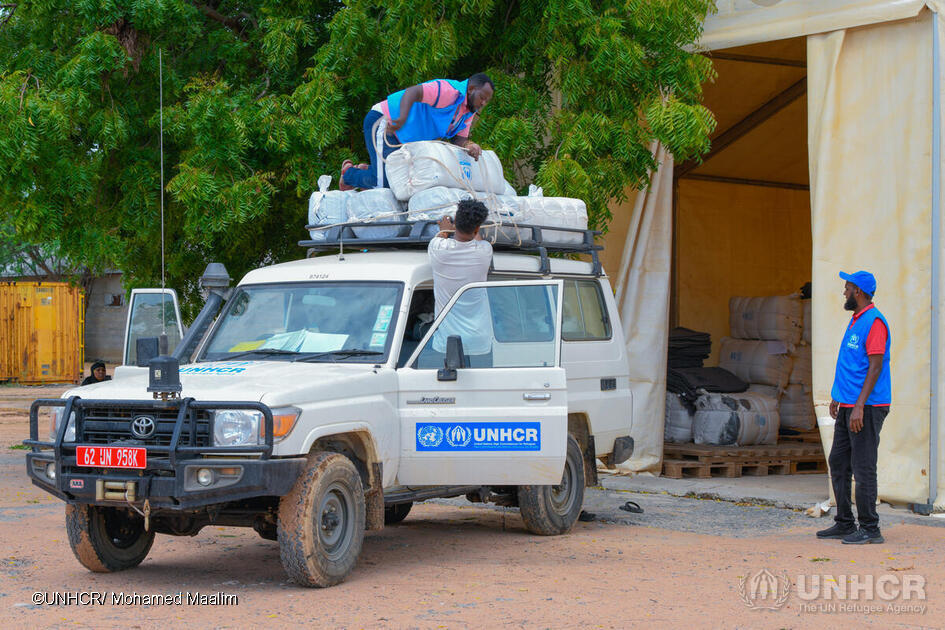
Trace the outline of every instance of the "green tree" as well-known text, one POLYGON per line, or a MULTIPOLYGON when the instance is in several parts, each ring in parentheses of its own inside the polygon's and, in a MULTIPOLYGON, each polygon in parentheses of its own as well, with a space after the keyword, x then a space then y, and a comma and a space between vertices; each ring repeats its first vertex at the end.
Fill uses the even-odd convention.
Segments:
POLYGON ((497 152, 518 188, 536 180, 548 193, 586 199, 593 224, 604 228, 609 218, 608 203, 645 184, 652 161, 648 146, 660 140, 680 161, 705 152, 714 118, 699 104, 702 84, 713 75, 709 60, 686 50, 698 37, 711 0, 347 0, 26 0, 0 6, 0 206, 19 243, 57 247, 60 256, 96 271, 112 265, 124 270, 127 286, 152 285, 160 280, 159 49, 163 57, 166 266, 168 284, 183 292, 193 316, 197 293, 195 281, 208 261, 222 261, 236 278, 255 266, 299 257, 308 196, 321 173, 335 174, 343 157, 365 156, 360 120, 370 106, 394 90, 437 76, 461 78, 480 70, 492 74, 497 90, 472 138, 497 152))

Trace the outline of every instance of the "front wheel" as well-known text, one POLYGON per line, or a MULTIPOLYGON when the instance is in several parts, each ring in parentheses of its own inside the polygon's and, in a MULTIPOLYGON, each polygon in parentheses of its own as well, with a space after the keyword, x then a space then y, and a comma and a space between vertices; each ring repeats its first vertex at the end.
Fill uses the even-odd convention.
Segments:
POLYGON ((567 445, 567 454, 561 482, 557 485, 531 485, 518 487, 518 497, 521 515, 528 531, 540 535, 558 535, 569 532, 580 515, 583 501, 585 481, 583 457, 580 448, 574 438, 569 435, 567 445))
POLYGON ((298 584, 311 587, 326 587, 342 582, 355 566, 363 543, 365 524, 365 503, 362 483, 358 472, 351 460, 337 453, 321 452, 311 456, 306 468, 289 493, 280 499, 277 529, 282 564, 289 577, 298 584))
POLYGON ((137 514, 126 509, 80 504, 67 504, 65 513, 68 538, 73 552, 81 564, 93 572, 115 572, 135 567, 145 559, 153 543, 154 531, 145 531, 143 518, 137 514))

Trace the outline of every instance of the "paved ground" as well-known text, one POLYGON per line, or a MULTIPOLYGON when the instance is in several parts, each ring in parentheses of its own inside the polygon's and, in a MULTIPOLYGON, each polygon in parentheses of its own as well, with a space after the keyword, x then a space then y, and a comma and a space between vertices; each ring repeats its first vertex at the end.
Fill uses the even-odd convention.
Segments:
POLYGON ((516 509, 478 506, 454 498, 417 505, 402 525, 367 534, 359 566, 343 585, 324 590, 305 590, 288 583, 280 566, 277 542, 262 540, 252 530, 209 527, 193 538, 159 537, 150 555, 137 570, 114 574, 90 574, 75 561, 65 536, 62 504, 29 484, 23 471, 23 452, 8 447, 26 435, 24 405, 9 387, 0 390, 0 442, 0 624, 6 627, 244 627, 268 624, 352 628, 586 628, 623 628, 644 623, 657 627, 805 628, 810 627, 940 627, 945 613, 945 531, 940 520, 888 513, 882 517, 887 544, 855 548, 812 536, 830 521, 809 518, 800 510, 761 504, 772 503, 800 508, 825 496, 823 476, 774 477, 702 482, 605 476, 600 487, 588 490, 584 508, 595 516, 564 537, 538 537, 526 534, 516 509), (58 594, 104 595, 105 605, 47 605, 58 594), (922 599, 885 598, 907 580, 923 579, 922 599), (181 604, 160 605, 114 599, 118 592, 127 598, 183 593, 181 604), (223 606, 187 604, 187 596, 235 595, 223 606), (645 510, 638 515, 619 509, 630 499, 645 510), (877 594, 862 585, 883 582, 886 590, 877 594), (854 601, 850 581, 860 584, 860 599, 854 601))

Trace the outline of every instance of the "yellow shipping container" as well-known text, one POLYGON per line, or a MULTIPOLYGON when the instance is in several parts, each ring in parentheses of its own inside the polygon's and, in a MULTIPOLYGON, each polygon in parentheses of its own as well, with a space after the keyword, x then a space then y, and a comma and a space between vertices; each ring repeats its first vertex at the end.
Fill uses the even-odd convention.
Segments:
POLYGON ((11 380, 26 384, 77 382, 81 379, 84 365, 84 294, 81 288, 58 282, 14 282, 0 284, 0 381, 11 380))

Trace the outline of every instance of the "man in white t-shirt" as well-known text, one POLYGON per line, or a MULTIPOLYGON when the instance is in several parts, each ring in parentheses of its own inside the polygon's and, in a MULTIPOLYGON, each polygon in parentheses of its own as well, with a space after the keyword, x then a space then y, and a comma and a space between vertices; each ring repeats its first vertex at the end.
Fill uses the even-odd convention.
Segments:
MULTIPOLYGON (((482 239, 480 228, 488 216, 488 210, 481 201, 463 200, 458 203, 455 220, 445 217, 440 221, 440 233, 430 241, 428 249, 434 280, 435 311, 437 316, 457 291, 469 283, 486 281, 493 254, 491 243, 482 239)), ((445 353, 447 337, 458 334, 462 339, 464 351, 473 367, 491 366, 492 336, 492 324, 489 306, 485 289, 467 291, 454 306, 433 337, 432 350, 438 353, 445 353)), ((440 367, 443 363, 441 357, 431 357, 426 367, 440 367)))

